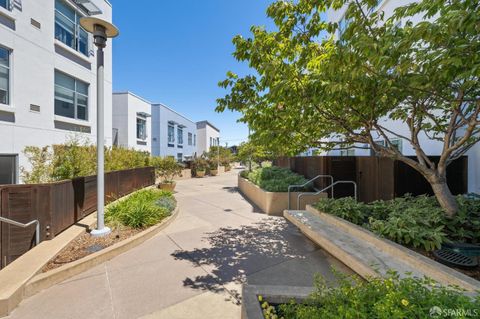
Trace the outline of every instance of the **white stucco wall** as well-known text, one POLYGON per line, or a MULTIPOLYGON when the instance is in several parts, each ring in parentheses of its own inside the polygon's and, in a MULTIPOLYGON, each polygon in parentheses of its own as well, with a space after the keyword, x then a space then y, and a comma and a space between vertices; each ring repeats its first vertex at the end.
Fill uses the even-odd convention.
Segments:
POLYGON ((113 122, 113 128, 118 130, 118 146, 128 148, 132 148, 136 150, 149 152, 150 154, 152 149, 151 140, 151 103, 129 92, 113 93, 113 110, 112 114, 113 122), (147 137, 143 140, 137 138, 137 118, 141 118, 146 120, 146 127, 147 137), (137 113, 143 113, 149 115, 145 118, 137 113))
POLYGON ((220 133, 213 125, 206 121, 197 122, 198 147, 197 151, 198 151, 199 156, 205 152, 209 152, 211 146, 215 146, 218 145, 220 137, 220 133), (211 144, 211 138, 214 141, 211 144))
MULTIPOLYGON (((69 48, 54 38, 54 30, 55 0, 23 0, 21 8, 15 7, 11 12, 0 8, 0 46, 10 49, 10 105, 0 105, 0 135, 2 139, 0 146, 0 154, 18 154, 18 166, 28 167, 26 159, 22 153, 25 147, 30 145, 41 146, 63 143, 70 136, 79 134, 95 142, 96 130, 96 59, 92 54, 88 57, 69 48), (73 120, 55 116, 54 111, 54 77, 56 69, 89 84, 88 121, 73 120), (40 106, 40 112, 34 112, 29 109, 31 104, 40 106), (31 24, 31 19, 38 21, 41 25, 40 29, 31 24), (76 133, 79 129, 90 130, 90 133, 76 133), (65 126, 69 126, 69 130, 65 130, 65 126)), ((105 139, 107 145, 111 145, 112 133, 112 46, 110 40, 105 52, 105 139)), ((104 0, 92 0, 104 13, 96 16, 108 21, 112 21, 112 6, 104 0)), ((91 35, 89 46, 93 48, 91 35)))
POLYGON ((152 123, 152 155, 165 157, 166 156, 172 156, 178 159, 178 154, 182 154, 183 159, 194 156, 197 151, 197 145, 194 145, 194 136, 197 144, 198 142, 198 138, 196 130, 196 123, 165 105, 158 103, 151 105, 152 123), (174 133, 175 139, 174 143, 168 143, 168 126, 169 122, 174 123, 174 133), (178 132, 177 130, 179 126, 183 126, 183 143, 181 146, 178 142, 178 132), (188 133, 192 133, 192 142, 189 146, 188 133))

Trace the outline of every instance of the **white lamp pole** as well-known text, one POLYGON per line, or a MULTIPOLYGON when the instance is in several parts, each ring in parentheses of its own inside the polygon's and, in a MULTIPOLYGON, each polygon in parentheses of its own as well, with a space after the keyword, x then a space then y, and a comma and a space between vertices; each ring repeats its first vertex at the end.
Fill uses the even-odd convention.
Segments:
POLYGON ((115 37, 119 34, 118 28, 106 21, 97 18, 89 17, 80 18, 80 25, 88 32, 92 33, 94 37, 94 43, 97 48, 97 229, 91 231, 91 235, 95 237, 100 237, 108 234, 112 231, 105 226, 104 217, 104 142, 104 60, 104 53, 103 49, 106 47, 107 39, 115 37))

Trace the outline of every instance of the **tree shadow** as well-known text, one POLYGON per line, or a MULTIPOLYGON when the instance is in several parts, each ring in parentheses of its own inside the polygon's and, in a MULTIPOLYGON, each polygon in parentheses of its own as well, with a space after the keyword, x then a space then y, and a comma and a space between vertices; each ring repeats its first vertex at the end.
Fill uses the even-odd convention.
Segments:
POLYGON ((182 250, 175 251, 172 255, 176 260, 187 260, 205 269, 209 274, 192 278, 186 278, 183 282, 184 286, 194 289, 208 290, 213 292, 228 292, 235 298, 237 303, 240 302, 240 292, 230 289, 226 291, 225 284, 232 283, 244 283, 249 275, 291 259, 305 259, 305 254, 317 250, 315 246, 299 232, 297 228, 282 218, 266 218, 258 222, 250 225, 244 225, 237 228, 224 227, 212 232, 208 233, 202 238, 202 242, 206 243, 207 248, 195 249, 190 251, 182 250))

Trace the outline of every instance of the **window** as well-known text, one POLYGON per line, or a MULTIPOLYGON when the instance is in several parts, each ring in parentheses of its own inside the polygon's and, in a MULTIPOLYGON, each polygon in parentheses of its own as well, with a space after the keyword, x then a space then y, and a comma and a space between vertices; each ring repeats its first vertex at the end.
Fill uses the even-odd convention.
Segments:
POLYGON ((177 129, 177 133, 178 145, 183 145, 183 128, 179 127, 177 129))
MULTIPOLYGON (((401 153, 402 153, 402 147, 403 149, 402 140, 400 139, 390 139, 391 144, 401 153)), ((386 142, 383 140, 382 140, 374 142, 377 144, 384 147, 386 146, 386 142)), ((375 152, 372 148, 371 153, 371 155, 374 156, 377 154, 375 152)))
POLYGON ((57 115, 82 120, 88 120, 88 95, 89 85, 72 77, 57 71, 55 71, 55 115, 57 115))
POLYGON ((147 136, 146 127, 146 119, 142 118, 138 118, 136 119, 137 131, 137 139, 146 140, 147 136))
POLYGON ((340 152, 340 156, 355 156, 355 149, 344 149, 346 150, 341 150, 340 152))
POLYGON ((55 38, 73 49, 82 53, 88 57, 88 33, 81 27, 79 23, 81 16, 72 8, 62 0, 56 0, 55 5, 55 38))
POLYGON ((0 104, 9 104, 10 80, 10 51, 4 48, 0 47, 0 104))
POLYGON ((193 145, 196 146, 196 134, 194 134, 194 136, 193 145))
POLYGON ((17 155, 0 155, 0 185, 5 184, 15 184, 17 181, 17 155))
POLYGON ((168 145, 172 147, 175 141, 174 130, 174 125, 170 123, 168 125, 168 145))
POLYGON ((10 10, 10 0, 0 0, 0 7, 2 7, 8 10, 10 10))
POLYGON ((192 133, 188 133, 188 145, 191 146, 192 144, 192 133))
POLYGON ((394 147, 401 153, 402 153, 402 140, 400 139, 392 139, 391 142, 394 147))
POLYGON ((177 161, 179 162, 183 162, 183 154, 181 153, 177 153, 177 161))

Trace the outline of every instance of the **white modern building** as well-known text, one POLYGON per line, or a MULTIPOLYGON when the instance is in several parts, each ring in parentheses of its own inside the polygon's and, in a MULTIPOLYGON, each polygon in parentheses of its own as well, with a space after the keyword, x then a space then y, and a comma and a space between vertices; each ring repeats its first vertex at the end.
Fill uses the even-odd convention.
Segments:
MULTIPOLYGON (((94 142, 96 134, 96 62, 93 37, 82 29, 78 23, 82 16, 93 16, 112 22, 112 8, 110 3, 106 0, 0 0, 0 135, 2 139, 0 146, 0 185, 19 182, 19 167, 28 167, 28 163, 22 153, 26 146, 42 146, 64 143, 71 135, 78 134, 94 142)), ((106 145, 112 145, 112 46, 109 42, 105 51, 105 131, 106 145)))
POLYGON ((197 152, 197 131, 195 122, 165 105, 157 103, 152 105, 152 155, 164 157, 167 156, 173 156, 180 162, 192 159, 197 152))
POLYGON ((180 162, 191 160, 196 155, 201 155, 213 145, 218 145, 219 139, 219 131, 211 124, 206 121, 196 123, 173 109, 161 103, 153 103, 130 92, 113 93, 113 145, 123 147, 150 152, 152 156, 172 156, 180 162))
MULTIPOLYGON (((466 153, 468 157, 468 188, 469 192, 480 193, 480 144, 476 144, 471 150, 466 153)), ((417 1, 415 0, 379 0, 375 9, 383 11, 386 19, 394 13, 395 8, 417 1)), ((428 156, 440 155, 443 147, 443 143, 438 141, 433 141, 424 134, 419 136, 420 143, 428 156)), ((410 132, 407 124, 401 121, 395 121, 388 119, 384 119, 382 126, 389 128, 399 135, 409 136, 410 132)), ((346 5, 341 10, 332 10, 327 12, 327 20, 333 22, 338 22, 340 26, 340 32, 346 28, 348 22, 345 18, 346 5)), ((404 155, 411 156, 415 156, 415 151, 409 142, 393 135, 387 133, 389 138, 398 148, 404 155)), ((372 150, 364 149, 349 149, 351 150, 331 151, 327 155, 362 156, 374 155, 372 150)), ((376 142, 380 144, 384 144, 385 140, 379 135, 376 142)), ((414 23, 420 21, 421 17, 416 15, 414 23)), ((337 33, 336 35, 337 39, 341 34, 337 33)), ((313 152, 310 149, 308 153, 313 152)))
POLYGON ((196 124, 198 139, 198 146, 197 150, 199 155, 201 155, 205 152, 209 152, 211 146, 219 146, 220 142, 220 130, 214 126, 214 125, 207 121, 201 121, 196 124))
POLYGON ((113 109, 112 113, 113 123, 113 145, 121 147, 134 149, 140 151, 151 152, 152 146, 150 133, 152 125, 151 116, 151 103, 136 95, 130 92, 113 93, 113 109))

